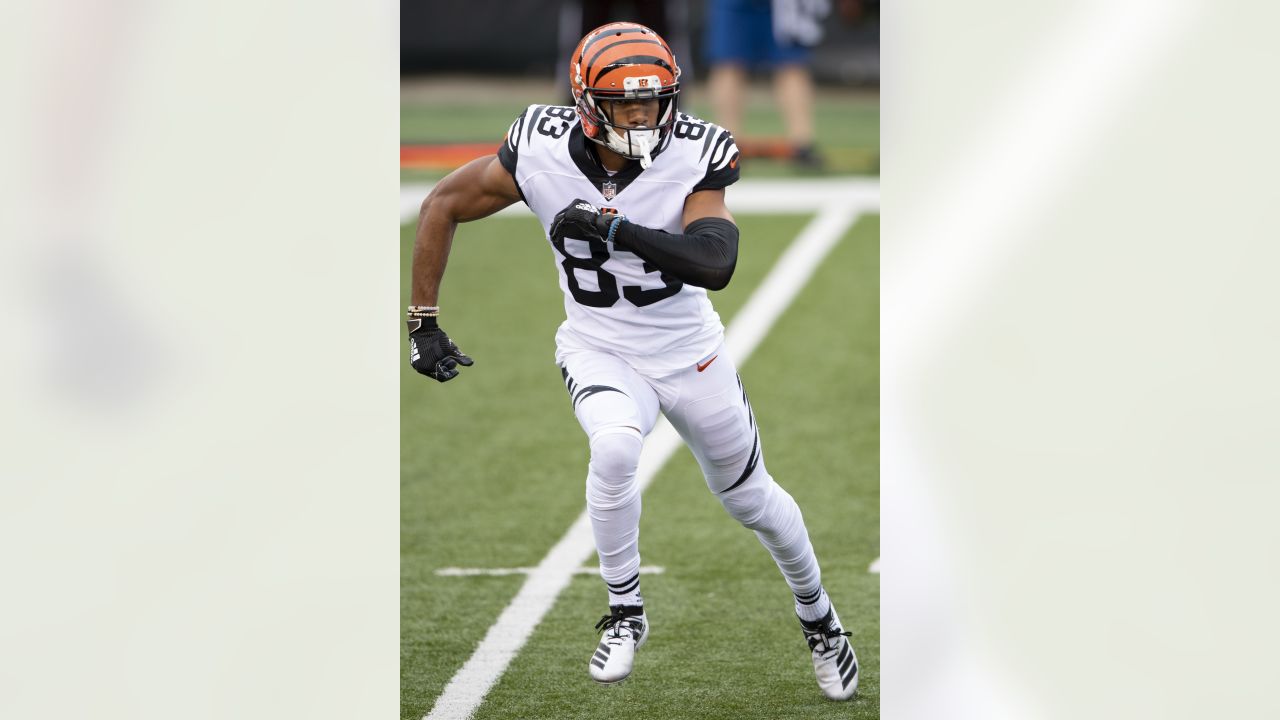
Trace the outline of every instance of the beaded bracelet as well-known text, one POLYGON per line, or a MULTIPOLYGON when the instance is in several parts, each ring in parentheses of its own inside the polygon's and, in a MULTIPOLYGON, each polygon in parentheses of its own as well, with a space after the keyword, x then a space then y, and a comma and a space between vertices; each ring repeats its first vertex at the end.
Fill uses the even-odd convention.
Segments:
POLYGON ((614 218, 610 224, 608 234, 606 240, 613 243, 619 225, 625 220, 625 216, 619 215, 614 218))

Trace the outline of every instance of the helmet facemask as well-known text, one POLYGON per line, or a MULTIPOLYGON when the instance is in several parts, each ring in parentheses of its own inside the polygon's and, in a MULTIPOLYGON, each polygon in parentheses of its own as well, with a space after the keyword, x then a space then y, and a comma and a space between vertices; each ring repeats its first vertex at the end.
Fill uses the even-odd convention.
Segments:
POLYGON ((669 133, 676 117, 678 85, 662 88, 656 76, 624 77, 624 88, 622 92, 584 88, 579 99, 578 106, 581 114, 594 120, 596 133, 586 133, 589 138, 623 157, 640 160, 642 168, 648 168, 652 163, 652 156, 669 133), (657 122, 651 127, 644 126, 632 127, 619 117, 616 101, 656 99, 658 103, 657 122), (602 101, 610 101, 608 110, 602 101))

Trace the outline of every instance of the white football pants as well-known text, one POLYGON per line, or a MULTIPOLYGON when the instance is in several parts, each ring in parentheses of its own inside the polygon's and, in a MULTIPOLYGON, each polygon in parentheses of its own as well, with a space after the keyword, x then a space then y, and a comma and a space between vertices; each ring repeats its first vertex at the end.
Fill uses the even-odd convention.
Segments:
POLYGON ((754 532, 771 555, 796 596, 813 596, 821 586, 820 572, 801 513, 793 498, 774 481, 765 469, 756 422, 733 360, 723 345, 697 365, 661 378, 644 377, 618 356, 590 350, 566 354, 562 371, 575 414, 590 442, 590 460, 586 488, 586 498, 603 579, 616 595, 626 595, 638 588, 640 560, 638 542, 641 501, 636 472, 644 437, 653 429, 660 409, 690 448, 702 468, 708 487, 732 516, 754 532))

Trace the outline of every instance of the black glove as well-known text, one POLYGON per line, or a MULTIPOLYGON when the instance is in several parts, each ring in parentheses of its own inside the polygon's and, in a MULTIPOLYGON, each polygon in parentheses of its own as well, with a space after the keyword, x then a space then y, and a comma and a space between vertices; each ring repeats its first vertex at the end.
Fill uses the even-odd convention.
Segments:
POLYGON ((457 365, 472 366, 473 359, 463 353, 438 325, 436 317, 408 319, 411 364, 416 371, 441 382, 447 381, 458 375, 457 365))
POLYGON ((567 237, 583 240, 607 240, 610 224, 620 215, 603 213, 592 204, 582 199, 576 199, 556 215, 551 224, 549 233, 552 240, 561 241, 567 237))

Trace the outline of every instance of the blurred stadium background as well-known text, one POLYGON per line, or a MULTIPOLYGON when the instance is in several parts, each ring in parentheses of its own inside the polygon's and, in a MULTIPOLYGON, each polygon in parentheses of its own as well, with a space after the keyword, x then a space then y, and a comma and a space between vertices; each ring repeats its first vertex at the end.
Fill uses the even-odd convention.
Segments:
MULTIPOLYGON (((456 7, 439 4, 405 3, 401 9, 402 165, 408 178, 436 178, 466 159, 490 152, 512 118, 531 103, 569 104, 566 59, 583 32, 581 2, 503 2, 487 0, 456 7)), ((823 171, 834 174, 879 174, 879 41, 878 2, 844 0, 824 21, 824 40, 815 50, 812 68, 817 87, 814 109, 817 143, 828 163, 823 171)), ((703 2, 664 4, 668 38, 682 66, 682 110, 713 121, 706 90, 706 69, 700 54, 705 19, 703 2)), ((757 73, 757 82, 749 92, 743 131, 737 139, 745 157, 764 161, 753 163, 750 178, 799 173, 776 161, 783 129, 765 73, 757 73)), ((618 2, 615 19, 639 19, 632 3, 618 2)))
MULTIPOLYGON (((644 580, 655 633, 631 678, 619 688, 595 687, 584 671, 603 601, 597 576, 577 575, 477 710, 476 718, 594 718, 609 717, 786 718, 879 716, 879 576, 870 568, 879 555, 878 213, 864 213, 855 220, 741 371, 753 397, 772 474, 795 496, 805 512, 829 589, 854 640, 863 669, 858 699, 834 706, 819 695, 784 583, 753 536, 733 522, 708 493, 691 456, 682 447, 645 491, 643 562, 665 570, 644 580)), ((536 220, 522 205, 505 214, 459 227, 442 291, 442 324, 477 364, 455 381, 441 386, 401 368, 401 716, 422 719, 522 584, 522 575, 464 577, 438 576, 441 567, 512 568, 536 566, 581 512, 587 451, 553 362, 554 330, 564 316, 553 264, 536 220)), ((569 103, 563 64, 581 34, 578 3, 478 1, 465 4, 401 4, 401 291, 406 302, 417 204, 433 182, 471 158, 493 153, 508 125, 529 103, 569 103)), ((743 233, 742 257, 733 284, 712 297, 726 325, 813 216, 812 207, 755 212, 735 204, 733 193, 789 187, 879 187, 879 31, 877 2, 835 2, 815 57, 815 137, 821 168, 790 163, 767 72, 754 73, 738 141, 744 152, 742 182, 727 193, 743 233)), ((682 110, 713 121, 700 54, 705 5, 670 2, 667 33, 683 69, 682 110)), ((632 3, 619 3, 611 19, 642 21, 632 3)))

